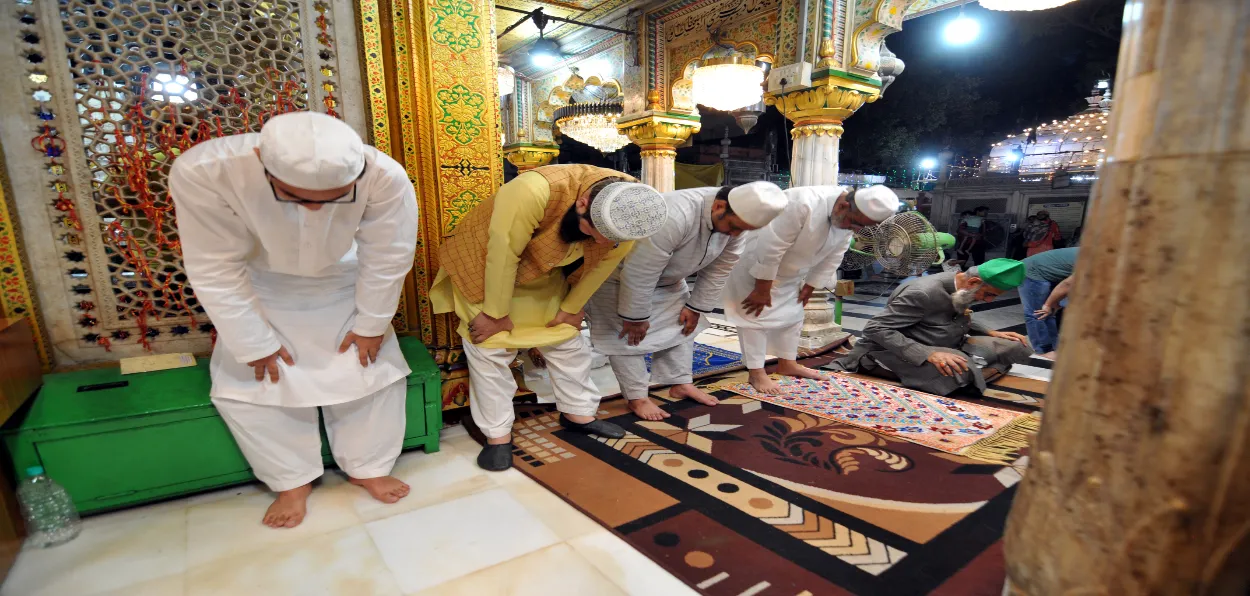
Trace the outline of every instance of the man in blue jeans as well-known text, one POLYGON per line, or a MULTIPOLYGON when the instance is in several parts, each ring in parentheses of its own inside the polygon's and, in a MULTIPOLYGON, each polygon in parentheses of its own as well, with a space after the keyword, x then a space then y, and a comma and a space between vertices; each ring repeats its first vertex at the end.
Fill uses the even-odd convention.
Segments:
POLYGON ((1037 354, 1052 357, 1058 341, 1058 327, 1054 316, 1047 314, 1039 316, 1039 311, 1043 311, 1049 297, 1056 286, 1072 275, 1079 249, 1074 247, 1046 251, 1024 259, 1025 271, 1025 279, 1019 290, 1026 321, 1026 328, 1030 344, 1037 354))

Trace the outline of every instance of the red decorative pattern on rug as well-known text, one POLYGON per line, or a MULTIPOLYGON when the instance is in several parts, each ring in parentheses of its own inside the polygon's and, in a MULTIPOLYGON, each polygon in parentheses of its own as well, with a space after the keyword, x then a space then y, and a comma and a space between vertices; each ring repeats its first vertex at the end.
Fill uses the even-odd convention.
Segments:
POLYGON ((1027 443, 1028 437, 1039 429, 1040 417, 912 390, 835 373, 826 381, 789 377, 776 378, 783 392, 775 395, 759 393, 748 382, 722 385, 723 389, 764 402, 886 434, 948 453, 994 463, 1010 463, 1027 443))

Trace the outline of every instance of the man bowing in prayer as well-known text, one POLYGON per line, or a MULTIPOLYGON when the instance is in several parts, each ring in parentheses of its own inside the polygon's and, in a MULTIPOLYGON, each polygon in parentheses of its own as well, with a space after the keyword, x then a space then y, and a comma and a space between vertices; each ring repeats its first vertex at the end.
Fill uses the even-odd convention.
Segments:
POLYGON ((782 190, 769 182, 756 182, 737 187, 687 189, 665 193, 669 216, 658 233, 641 241, 592 298, 588 306, 592 341, 597 351, 606 355, 631 410, 642 419, 657 420, 670 417, 647 397, 650 384, 671 385, 669 396, 675 399, 689 398, 712 407, 719 401, 693 385, 693 348, 695 336, 709 325, 705 316, 719 304, 725 283, 742 251, 742 233, 768 225, 785 207, 787 200, 782 190), (693 289, 688 286, 685 278, 698 274, 693 289), (644 355, 652 353, 650 373, 644 355))
POLYGON ((311 482, 323 474, 318 407, 324 420, 333 458, 350 479, 380 501, 391 503, 407 495, 410 487, 389 475, 399 454, 404 434, 407 366, 390 325, 415 251, 418 213, 414 190, 402 166, 362 141, 346 123, 324 114, 301 112, 272 117, 258 133, 241 134, 203 142, 176 158, 169 179, 186 270, 195 294, 219 332, 211 360, 212 400, 258 478, 278 495, 262 520, 271 527, 294 527, 304 519, 311 482))
POLYGON ((430 290, 434 313, 456 312, 469 370, 471 416, 488 441, 476 460, 479 466, 490 471, 507 470, 512 464, 511 429, 514 418, 513 401, 517 386, 510 367, 519 349, 538 347, 549 371, 562 427, 572 431, 619 439, 625 435, 623 428, 594 418, 601 397, 590 379, 591 353, 580 332, 585 304, 638 241, 656 232, 666 220, 666 203, 657 191, 614 171, 585 165, 544 166, 522 174, 473 208, 440 247, 441 267, 430 290))
POLYGON ((974 321, 970 307, 974 302, 989 302, 1004 292, 1020 286, 1025 277, 1025 265, 1019 261, 999 258, 990 260, 964 272, 950 272, 920 277, 893 290, 883 311, 872 318, 864 328, 863 337, 847 355, 831 364, 828 368, 899 379, 906 387, 933 394, 945 396, 962 387, 973 385, 980 393, 986 389, 986 382, 1005 374, 1013 363, 1027 362, 1032 353, 1026 338, 1018 333, 994 331, 974 321))
POLYGON ((767 226, 749 237, 742 261, 731 274, 724 300, 726 318, 737 327, 744 362, 749 372, 748 380, 757 391, 776 394, 781 389, 764 371, 766 354, 778 356, 777 374, 824 380, 823 374, 798 364, 797 354, 805 306, 815 289, 835 285, 837 271, 857 229, 877 224, 896 213, 900 203, 894 192, 882 185, 857 190, 834 186, 797 187, 785 190, 789 201, 784 211, 767 226))

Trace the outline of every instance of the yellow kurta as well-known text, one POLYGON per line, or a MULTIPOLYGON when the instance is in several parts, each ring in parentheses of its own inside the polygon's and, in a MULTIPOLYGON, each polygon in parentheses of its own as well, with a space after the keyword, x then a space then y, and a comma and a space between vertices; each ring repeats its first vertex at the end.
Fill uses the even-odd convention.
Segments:
POLYGON ((514 330, 499 333, 476 345, 485 348, 524 349, 558 344, 575 337, 580 331, 569 325, 546 327, 560 309, 570 314, 581 311, 591 296, 610 275, 633 246, 633 242, 621 242, 591 270, 586 272, 575 286, 569 287, 560 267, 573 263, 583 255, 583 243, 573 243, 562 261, 545 275, 526 284, 516 285, 517 268, 521 255, 543 218, 549 198, 549 186, 542 174, 524 173, 498 191, 491 219, 485 271, 485 297, 483 303, 472 303, 456 288, 445 270, 439 270, 429 292, 434 313, 455 312, 461 322, 456 332, 469 342, 468 322, 482 312, 494 318, 509 316, 514 326, 514 330))

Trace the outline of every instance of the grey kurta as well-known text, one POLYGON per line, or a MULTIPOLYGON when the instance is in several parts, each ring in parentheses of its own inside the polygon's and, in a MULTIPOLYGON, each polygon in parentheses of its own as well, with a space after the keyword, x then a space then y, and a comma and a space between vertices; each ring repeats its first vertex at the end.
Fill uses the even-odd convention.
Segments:
POLYGON ((918 278, 897 288, 890 296, 884 311, 873 317, 865 327, 863 337, 846 356, 836 361, 831 368, 855 372, 879 373, 882 365, 900 379, 906 387, 939 395, 946 395, 961 387, 972 384, 984 392, 985 384, 983 373, 974 363, 972 355, 986 360, 985 368, 1004 373, 1015 363, 1025 363, 1031 355, 1031 349, 1017 342, 987 337, 968 337, 988 335, 990 329, 974 321, 970 311, 957 312, 951 300, 955 290, 955 271, 918 278), (944 377, 927 359, 934 351, 945 351, 964 355, 969 361, 970 372, 944 377))
POLYGON ((719 305, 721 293, 731 271, 741 255, 744 238, 713 232, 711 210, 719 188, 711 187, 667 192, 664 196, 668 204, 668 219, 658 233, 637 243, 625 260, 592 297, 587 306, 592 342, 596 350, 605 355, 642 355, 666 349, 693 338, 708 325, 706 317, 701 316, 698 329, 689 335, 682 335, 678 317, 684 307, 706 315, 719 305), (638 346, 629 346, 626 339, 618 338, 624 320, 650 322, 650 327, 644 340, 638 346), (686 278, 697 273, 698 277, 692 288, 687 285, 686 278))

